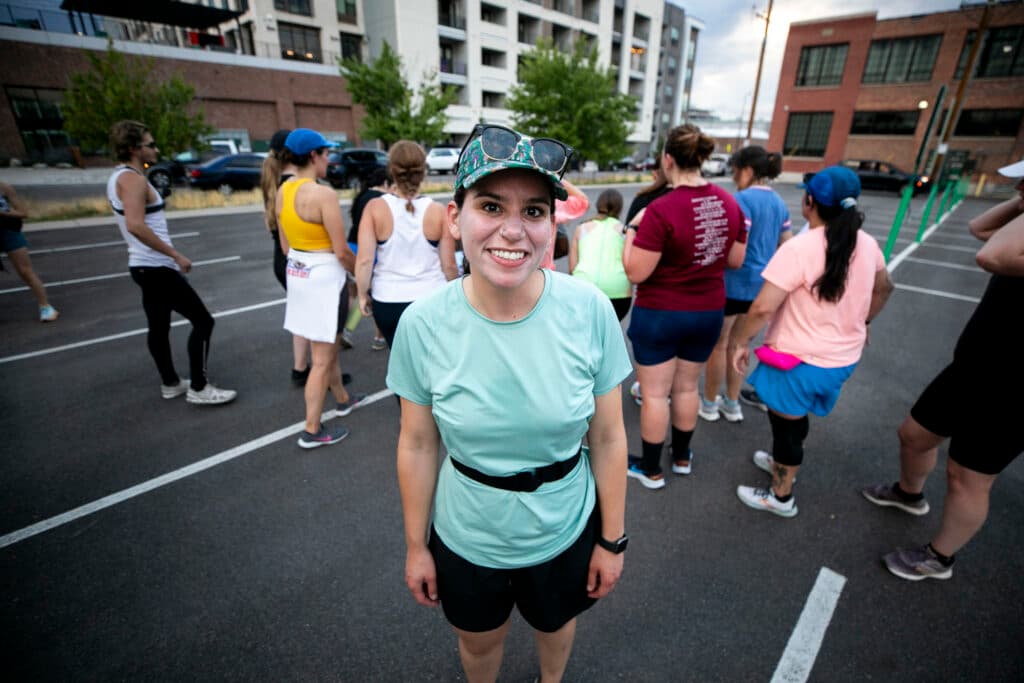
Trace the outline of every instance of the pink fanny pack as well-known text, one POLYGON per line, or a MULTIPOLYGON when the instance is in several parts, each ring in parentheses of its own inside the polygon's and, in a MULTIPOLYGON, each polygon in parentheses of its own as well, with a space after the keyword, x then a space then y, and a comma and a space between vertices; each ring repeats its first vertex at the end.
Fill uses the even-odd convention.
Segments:
POLYGON ((786 371, 791 370, 803 362, 800 358, 794 355, 778 351, 766 345, 763 345, 755 349, 755 354, 761 362, 771 367, 786 371))

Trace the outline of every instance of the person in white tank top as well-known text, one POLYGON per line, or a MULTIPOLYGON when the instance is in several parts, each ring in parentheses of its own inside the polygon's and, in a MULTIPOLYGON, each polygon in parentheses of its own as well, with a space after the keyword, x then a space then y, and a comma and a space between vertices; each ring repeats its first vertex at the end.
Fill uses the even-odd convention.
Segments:
POLYGON ((414 301, 430 293, 457 276, 454 239, 446 228, 444 207, 427 197, 419 196, 419 190, 426 173, 425 152, 416 142, 401 140, 392 145, 389 154, 389 169, 394 182, 391 193, 374 199, 367 204, 359 225, 356 276, 360 309, 364 315, 373 316, 390 349, 399 318, 406 307, 414 301))

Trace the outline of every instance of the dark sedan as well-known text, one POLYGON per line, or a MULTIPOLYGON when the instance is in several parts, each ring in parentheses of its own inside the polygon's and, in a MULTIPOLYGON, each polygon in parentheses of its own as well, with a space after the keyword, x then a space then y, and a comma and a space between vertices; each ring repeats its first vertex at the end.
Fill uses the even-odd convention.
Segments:
POLYGON ((218 189, 225 193, 234 190, 248 190, 259 186, 262 165, 266 153, 244 153, 222 156, 199 166, 194 167, 189 170, 189 181, 192 187, 199 189, 218 189))
MULTIPOLYGON (((845 166, 856 172, 863 188, 901 193, 904 187, 909 184, 913 186, 913 195, 930 190, 930 181, 928 176, 915 175, 904 171, 887 162, 872 160, 848 160, 841 163, 845 166)), ((815 174, 807 172, 804 176, 804 183, 815 174)))
POLYGON ((380 150, 363 148, 348 148, 329 152, 326 180, 335 188, 359 188, 361 178, 376 168, 386 168, 388 163, 388 154, 380 150))

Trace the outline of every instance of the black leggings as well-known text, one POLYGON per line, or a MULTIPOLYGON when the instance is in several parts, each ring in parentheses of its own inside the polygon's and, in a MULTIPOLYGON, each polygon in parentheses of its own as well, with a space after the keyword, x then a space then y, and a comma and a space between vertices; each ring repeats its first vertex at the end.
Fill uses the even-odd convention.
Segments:
POLYGON ((279 240, 279 234, 276 230, 271 232, 271 236, 274 244, 273 261, 273 269, 275 276, 283 288, 287 290, 286 277, 287 256, 282 252, 279 240))
POLYGON ((394 338, 400 317, 404 311, 412 302, 404 302, 398 303, 386 302, 382 302, 372 299, 373 315, 374 321, 387 343, 389 349, 393 346, 394 338))
POLYGON ((773 460, 780 465, 791 467, 796 467, 802 464, 804 452, 803 443, 809 432, 809 420, 806 415, 796 420, 786 419, 769 410, 768 415, 772 430, 773 439, 772 456, 773 460))
POLYGON ((177 312, 190 321, 192 328, 187 345, 191 377, 191 388, 198 391, 206 386, 206 362, 214 320, 199 297, 180 273, 170 267, 130 267, 131 278, 142 288, 142 301, 148 324, 147 344, 165 386, 175 385, 180 381, 173 364, 169 338, 172 311, 177 312))
POLYGON ((630 309, 632 301, 632 297, 628 296, 623 298, 612 298, 611 301, 617 317, 620 323, 628 313, 630 309))

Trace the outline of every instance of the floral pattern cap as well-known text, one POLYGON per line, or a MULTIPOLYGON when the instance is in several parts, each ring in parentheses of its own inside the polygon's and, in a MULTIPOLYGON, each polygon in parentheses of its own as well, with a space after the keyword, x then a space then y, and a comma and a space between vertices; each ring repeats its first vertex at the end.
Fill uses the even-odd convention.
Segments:
POLYGON ((455 183, 456 188, 461 187, 467 189, 483 178, 495 172, 507 169, 526 169, 540 173, 552 185, 556 199, 564 201, 568 195, 558 175, 539 166, 534 160, 532 138, 522 135, 509 159, 495 159, 486 154, 483 148, 482 137, 478 136, 469 143, 461 157, 455 183))

